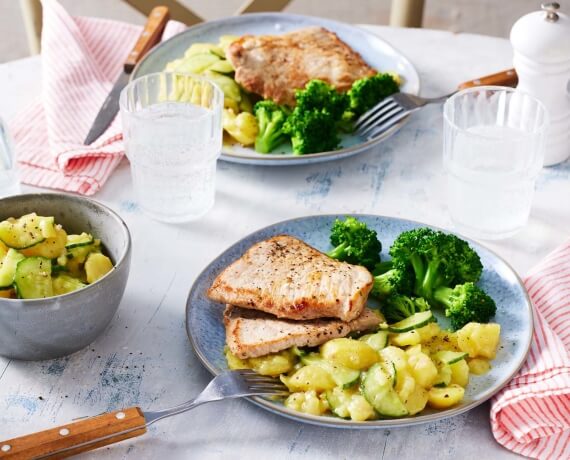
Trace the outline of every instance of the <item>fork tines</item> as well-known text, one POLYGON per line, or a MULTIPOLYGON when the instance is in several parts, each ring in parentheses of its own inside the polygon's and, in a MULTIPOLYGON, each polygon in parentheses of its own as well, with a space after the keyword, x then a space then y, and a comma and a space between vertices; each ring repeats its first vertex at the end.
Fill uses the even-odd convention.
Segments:
POLYGON ((288 394, 289 392, 288 388, 279 380, 273 377, 261 375, 254 371, 249 369, 241 369, 243 370, 236 371, 242 376, 248 387, 251 391, 267 392, 270 394, 288 394))

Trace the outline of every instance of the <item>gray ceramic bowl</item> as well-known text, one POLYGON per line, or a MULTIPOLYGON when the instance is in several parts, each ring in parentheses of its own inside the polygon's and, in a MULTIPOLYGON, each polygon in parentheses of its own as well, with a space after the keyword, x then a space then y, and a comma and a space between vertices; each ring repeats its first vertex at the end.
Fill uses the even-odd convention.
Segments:
POLYGON ((0 199, 0 221, 12 216, 16 217, 33 212, 46 216, 54 216, 57 223, 61 224, 68 233, 88 232, 101 239, 107 254, 112 258, 115 268, 95 283, 75 292, 50 298, 29 300, 13 299, 0 299, 0 355, 10 358, 25 360, 42 360, 65 356, 81 349, 96 339, 108 325, 114 316, 124 292, 129 272, 131 251, 131 237, 126 224, 116 213, 100 203, 87 199, 69 195, 44 193, 17 196, 0 199))

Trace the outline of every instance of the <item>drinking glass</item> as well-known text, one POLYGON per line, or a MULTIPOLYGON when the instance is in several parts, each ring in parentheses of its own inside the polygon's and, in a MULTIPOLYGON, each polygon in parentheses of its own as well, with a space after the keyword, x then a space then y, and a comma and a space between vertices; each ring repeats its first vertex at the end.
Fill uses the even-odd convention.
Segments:
POLYGON ((194 220, 204 215, 214 206, 216 162, 221 152, 222 138, 221 116, 223 104, 223 93, 217 86, 205 78, 187 74, 162 72, 147 75, 133 81, 122 90, 120 101, 126 154, 130 162, 134 188, 140 206, 150 217, 166 222, 182 222, 194 220))
POLYGON ((15 195, 20 193, 20 187, 19 176, 17 171, 14 150, 9 133, 6 129, 4 122, 0 118, 0 198, 6 196, 15 195))
POLYGON ((526 225, 530 213, 536 178, 543 165, 545 133, 548 125, 548 115, 542 103, 530 95, 511 88, 487 86, 467 89, 457 93, 446 101, 444 108, 443 162, 447 177, 447 196, 450 218, 458 231, 477 238, 490 239, 506 238, 514 234, 526 225))

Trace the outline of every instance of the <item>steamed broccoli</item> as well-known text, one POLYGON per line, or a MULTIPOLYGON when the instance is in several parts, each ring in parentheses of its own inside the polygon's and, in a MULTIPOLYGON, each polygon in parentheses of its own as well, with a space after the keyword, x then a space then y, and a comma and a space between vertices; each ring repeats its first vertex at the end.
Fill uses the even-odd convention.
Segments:
POLYGON ((462 328, 466 323, 473 322, 486 323, 496 314, 496 305, 492 298, 471 282, 458 285, 454 288, 446 287, 439 287, 434 292, 434 300, 438 303, 445 307, 445 315, 450 318, 451 322, 452 328, 456 330, 462 328))
POLYGON ((386 319, 391 323, 397 322, 403 320, 416 313, 428 310, 430 310, 430 305, 424 298, 413 298, 400 294, 395 294, 385 299, 382 303, 381 310, 386 319))
POLYGON ((393 263, 390 259, 386 261, 382 261, 376 264, 372 270, 372 274, 375 276, 381 275, 387 272, 393 268, 393 263))
POLYGON ((369 228, 365 223, 360 221, 353 217, 347 217, 344 221, 336 219, 331 229, 330 239, 331 243, 335 248, 326 254, 331 258, 347 262, 364 266, 371 269, 380 261, 380 253, 382 246, 377 236, 377 232, 369 228))
POLYGON ((412 285, 412 280, 410 277, 408 272, 398 269, 391 269, 381 274, 374 277, 373 288, 372 286, 371 295, 380 299, 386 298, 394 294, 406 294, 410 293, 412 285))
POLYGON ((378 73, 378 74, 355 81, 348 93, 350 101, 350 111, 359 116, 371 108, 383 99, 388 96, 399 91, 398 84, 392 75, 385 73, 378 73))
POLYGON ((335 122, 340 121, 349 104, 349 100, 347 94, 338 92, 334 87, 321 80, 311 80, 306 85, 304 89, 296 91, 296 106, 301 112, 316 110, 323 110, 331 115, 335 122))
POLYGON ((288 118, 284 126, 284 132, 291 136, 293 153, 300 155, 309 153, 324 152, 336 149, 340 141, 337 134, 336 125, 335 121, 328 111, 322 110, 314 110, 304 111, 297 106, 288 118))
POLYGON ((439 287, 463 283, 469 281, 475 282, 479 279, 482 265, 479 257, 469 245, 455 236, 427 228, 418 228, 400 234, 390 249, 390 253, 395 267, 401 270, 413 270, 415 280, 413 291, 418 297, 424 297, 430 301, 433 297, 433 291, 439 287))
POLYGON ((255 140, 255 150, 262 153, 269 153, 282 143, 287 140, 287 136, 284 131, 283 128, 288 116, 286 109, 272 101, 268 100, 264 100, 256 103, 254 107, 254 112, 258 122, 259 131, 255 140))

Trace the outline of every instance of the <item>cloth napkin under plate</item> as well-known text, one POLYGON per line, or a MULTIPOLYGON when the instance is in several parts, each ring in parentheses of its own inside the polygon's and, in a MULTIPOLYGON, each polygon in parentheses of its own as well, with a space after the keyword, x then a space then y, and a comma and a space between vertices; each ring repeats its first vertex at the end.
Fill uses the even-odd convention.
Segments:
POLYGON ((570 459, 570 239, 552 253, 527 276, 524 282, 534 307, 534 334, 528 358, 516 377, 508 383, 500 393, 493 398, 491 408, 491 426, 496 440, 505 447, 517 453, 528 457, 540 459, 570 459))
MULTIPOLYGON (((71 17, 56 0, 43 0, 42 61, 42 89, 41 98, 16 116, 10 123, 10 129, 14 139, 21 179, 26 184, 91 195, 99 190, 122 159, 124 152, 119 115, 104 134, 89 147, 82 144, 99 110, 120 72, 127 56, 142 31, 142 27, 110 20, 93 18, 71 17)), ((169 21, 163 34, 163 41, 185 29, 184 25, 175 21, 169 21)))

